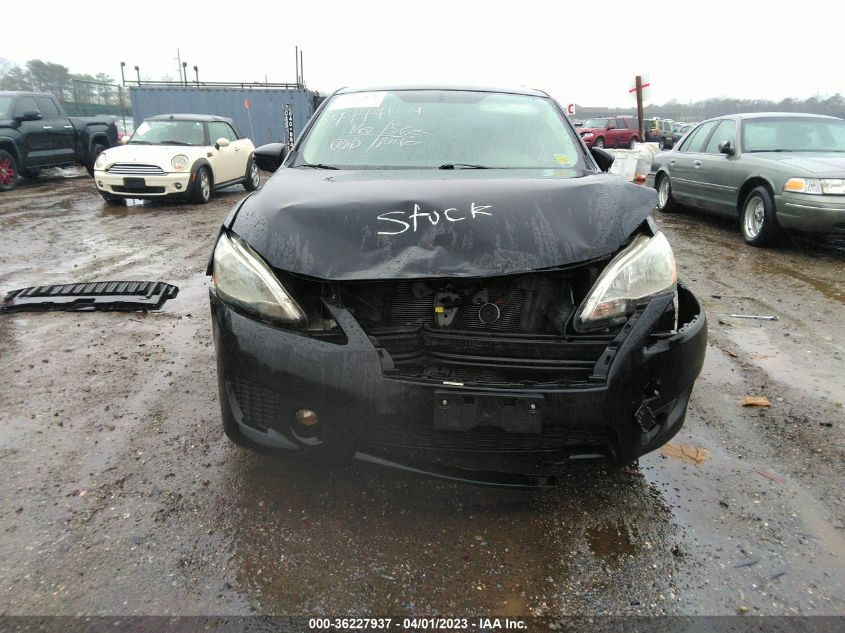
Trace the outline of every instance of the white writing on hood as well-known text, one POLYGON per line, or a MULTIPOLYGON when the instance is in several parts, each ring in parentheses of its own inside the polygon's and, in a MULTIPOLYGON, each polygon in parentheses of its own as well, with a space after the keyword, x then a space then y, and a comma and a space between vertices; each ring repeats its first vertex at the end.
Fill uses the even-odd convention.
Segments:
MULTIPOLYGON (((469 215, 462 213, 456 208, 448 208, 441 211, 433 210, 426 212, 421 212, 419 204, 415 204, 412 214, 399 210, 383 213, 378 216, 379 222, 388 222, 398 225, 389 227, 395 229, 392 231, 379 231, 377 235, 398 235, 410 230, 416 233, 421 218, 427 219, 433 227, 437 225, 441 217, 450 222, 457 222, 469 219, 475 219, 479 216, 493 216, 486 209, 492 209, 492 205, 482 205, 472 202, 468 211, 469 215)), ((423 226, 426 226, 423 220, 423 226)))

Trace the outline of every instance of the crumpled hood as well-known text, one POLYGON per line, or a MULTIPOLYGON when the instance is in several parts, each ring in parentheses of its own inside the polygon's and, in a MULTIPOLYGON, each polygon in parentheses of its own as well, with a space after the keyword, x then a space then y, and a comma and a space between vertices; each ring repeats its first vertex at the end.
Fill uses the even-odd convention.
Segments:
POLYGON ((810 153, 797 153, 793 154, 776 152, 769 152, 765 153, 757 153, 756 156, 772 160, 815 174, 829 174, 833 177, 845 178, 845 155, 826 152, 810 153))
POLYGON ((573 170, 388 170, 334 171, 305 168, 283 168, 243 204, 230 226, 275 268, 328 280, 362 280, 449 277, 477 277, 512 274, 573 264, 608 255, 619 249, 656 206, 656 193, 606 173, 580 176, 573 170))

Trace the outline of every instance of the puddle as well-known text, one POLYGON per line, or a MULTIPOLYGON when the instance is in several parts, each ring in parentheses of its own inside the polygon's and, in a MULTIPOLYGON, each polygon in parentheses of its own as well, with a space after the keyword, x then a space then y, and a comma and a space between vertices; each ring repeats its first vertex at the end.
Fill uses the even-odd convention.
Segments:
POLYGON ((603 559, 614 559, 624 556, 634 555, 637 551, 628 527, 620 521, 593 526, 586 529, 586 537, 591 551, 597 556, 603 559))

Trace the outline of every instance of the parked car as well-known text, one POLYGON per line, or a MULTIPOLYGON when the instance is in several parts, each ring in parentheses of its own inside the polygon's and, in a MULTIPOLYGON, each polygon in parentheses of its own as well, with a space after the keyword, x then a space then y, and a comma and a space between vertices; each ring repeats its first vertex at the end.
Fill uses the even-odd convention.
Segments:
MULTIPOLYGON (((290 152, 281 143, 257 148, 256 159, 262 168, 277 171, 262 188, 236 206, 223 224, 208 271, 213 280, 210 297, 224 431, 235 443, 330 463, 356 458, 455 478, 478 479, 470 468, 538 470, 551 460, 600 457, 622 465, 668 441, 682 425, 691 389, 702 365, 706 343, 705 316, 696 298, 678 279, 670 245, 648 218, 656 203, 655 192, 604 172, 613 162, 604 150, 586 150, 560 106, 542 91, 429 88, 336 91, 319 107, 290 152)), ((497 476, 495 482, 521 486, 526 479, 497 476)))
POLYGON ((652 118, 644 120, 644 135, 646 142, 657 142, 658 146, 661 150, 667 147, 671 148, 674 144, 674 137, 673 133, 674 127, 672 122, 664 119, 656 118, 652 118))
POLYGON ((671 147, 672 147, 678 142, 691 130, 695 127, 696 123, 674 123, 672 133, 673 141, 671 147))
POLYGON ((168 197, 187 198, 196 203, 208 203, 213 190, 241 183, 249 192, 257 189, 260 183, 260 174, 253 157, 254 147, 252 141, 242 136, 231 119, 215 116, 191 114, 156 115, 143 121, 126 145, 116 147, 100 154, 95 164, 95 180, 101 196, 109 203, 116 203, 128 198, 157 198, 168 197))
POLYGON ((117 132, 113 121, 108 117, 67 117, 63 107, 52 95, 44 93, 12 91, 0 91, 0 191, 8 191, 14 188, 21 177, 34 178, 44 169, 82 164, 92 173, 94 162, 99 153, 117 143, 117 132))
POLYGON ((622 116, 610 118, 597 118, 585 120, 582 126, 578 128, 578 132, 588 148, 594 147, 601 148, 607 147, 612 148, 632 148, 639 140, 639 127, 637 118, 629 116, 622 116))
POLYGON ((117 130, 118 142, 124 144, 128 142, 134 132, 134 125, 131 118, 120 117, 115 119, 115 123, 117 130))
POLYGON ((837 118, 810 114, 780 113, 753 113, 716 118, 703 122, 687 135, 676 149, 658 154, 653 163, 648 182, 658 190, 658 209, 668 213, 679 203, 739 219, 742 236, 751 245, 765 245, 775 240, 783 228, 822 234, 845 235, 845 121, 837 118))

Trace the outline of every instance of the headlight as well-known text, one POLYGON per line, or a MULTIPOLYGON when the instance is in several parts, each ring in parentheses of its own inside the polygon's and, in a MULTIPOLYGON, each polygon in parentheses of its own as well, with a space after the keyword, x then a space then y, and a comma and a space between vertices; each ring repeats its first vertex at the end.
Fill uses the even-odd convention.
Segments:
POLYGON ((98 156, 96 160, 94 165, 95 169, 104 169, 106 162, 106 152, 101 152, 98 156))
POLYGON ((654 237, 639 234, 629 246, 615 257, 599 277, 579 309, 574 322, 575 329, 581 332, 624 322, 629 314, 635 310, 637 303, 655 295, 675 291, 677 286, 677 272, 673 252, 665 236, 659 231, 654 237))
POLYGON ((586 139, 593 138, 594 134, 592 133, 586 133, 582 135, 582 138, 586 139))
POLYGON ((172 159, 171 163, 174 169, 178 171, 183 171, 188 168, 190 162, 188 157, 180 154, 176 156, 172 159))
POLYGON ((802 178, 791 178, 784 184, 784 191, 820 195, 824 194, 831 195, 845 195, 845 179, 824 179, 802 178))
POLYGON ((221 299, 254 314, 263 319, 299 328, 307 327, 307 317, 297 303, 290 297, 267 264, 242 240, 236 236, 223 233, 218 240, 213 257, 212 280, 221 299))

